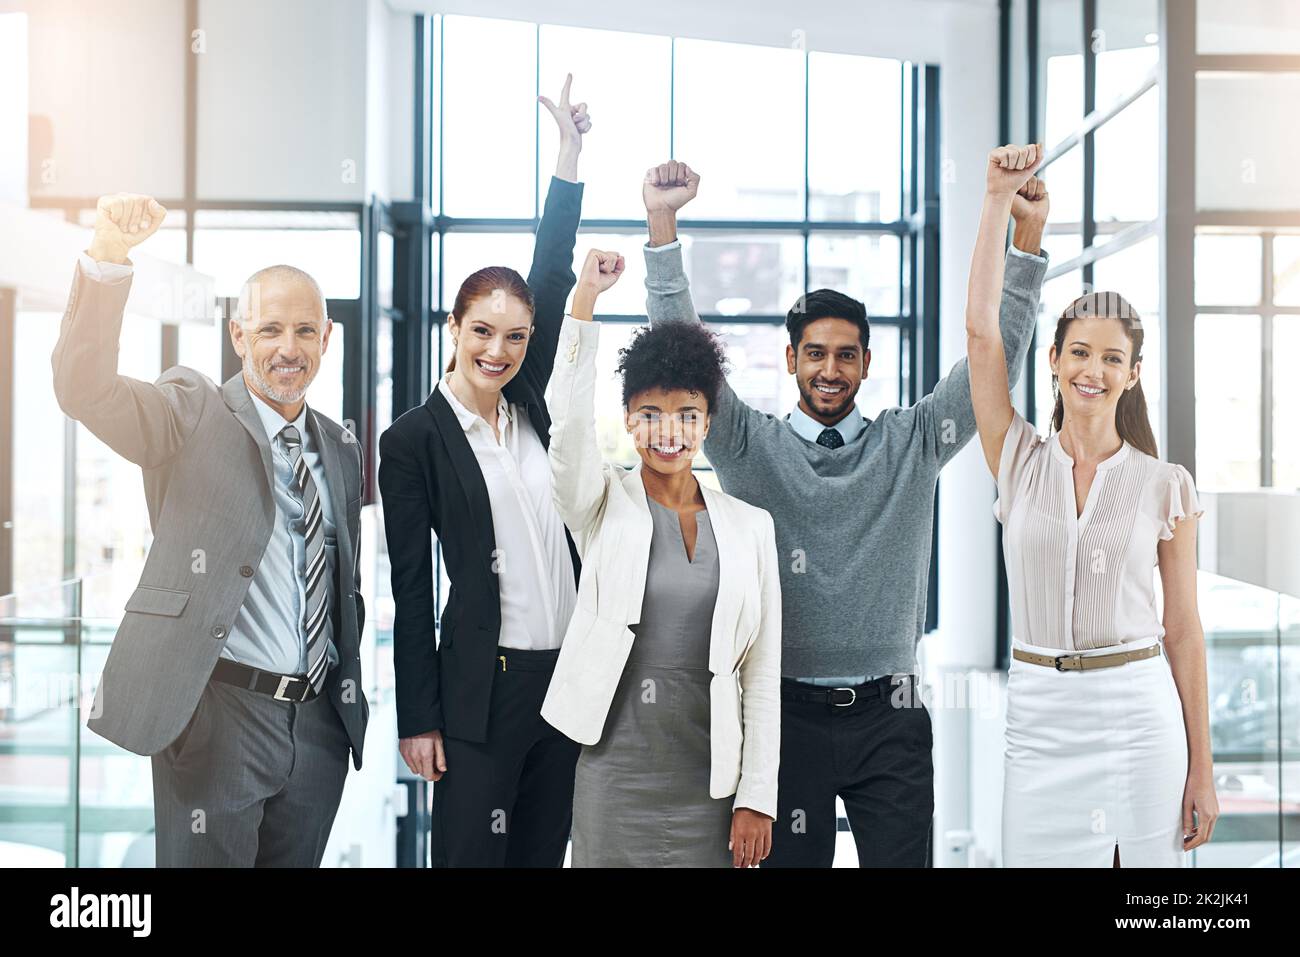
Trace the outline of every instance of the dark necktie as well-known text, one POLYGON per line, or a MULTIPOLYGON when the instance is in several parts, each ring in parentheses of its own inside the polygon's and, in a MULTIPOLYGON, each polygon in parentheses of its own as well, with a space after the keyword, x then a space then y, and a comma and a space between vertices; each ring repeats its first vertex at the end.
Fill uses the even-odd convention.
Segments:
POLYGON ((314 689, 319 693, 327 668, 325 625, 327 620, 328 583, 325 578, 326 560, 323 520, 317 487, 301 454, 301 435, 293 425, 287 425, 280 433, 292 464, 296 488, 291 486, 300 496, 303 506, 305 553, 304 563, 306 596, 304 622, 307 648, 307 677, 314 689))
POLYGON ((830 449, 837 449, 843 446, 844 442, 843 438, 837 430, 833 428, 825 428, 817 438, 817 444, 830 449))

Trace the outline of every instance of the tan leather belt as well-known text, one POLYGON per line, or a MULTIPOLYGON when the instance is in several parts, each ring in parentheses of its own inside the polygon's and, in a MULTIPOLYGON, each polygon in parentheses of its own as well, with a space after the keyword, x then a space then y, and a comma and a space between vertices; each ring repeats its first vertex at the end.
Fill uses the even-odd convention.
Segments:
POLYGON ((1029 663, 1053 668, 1058 671, 1087 670, 1119 666, 1134 661, 1146 659, 1161 654, 1161 646, 1157 643, 1142 649, 1101 655, 1066 654, 1055 656, 1032 653, 1019 648, 1012 648, 1014 658, 1029 663))

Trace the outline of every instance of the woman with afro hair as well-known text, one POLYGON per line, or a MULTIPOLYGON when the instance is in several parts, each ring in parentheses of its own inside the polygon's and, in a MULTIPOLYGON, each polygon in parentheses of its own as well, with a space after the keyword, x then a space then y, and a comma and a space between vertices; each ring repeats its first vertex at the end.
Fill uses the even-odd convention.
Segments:
POLYGON ((632 471, 602 461, 596 434, 594 401, 599 324, 592 319, 597 296, 617 281, 624 263, 618 254, 593 250, 586 259, 560 339, 552 380, 550 457, 555 504, 582 554, 583 571, 575 610, 542 708, 542 717, 583 746, 576 772, 572 837, 574 866, 755 866, 768 855, 777 805, 781 605, 773 522, 767 512, 701 484, 691 471, 724 382, 725 358, 721 344, 704 326, 639 329, 620 356, 625 422, 641 462, 632 471))

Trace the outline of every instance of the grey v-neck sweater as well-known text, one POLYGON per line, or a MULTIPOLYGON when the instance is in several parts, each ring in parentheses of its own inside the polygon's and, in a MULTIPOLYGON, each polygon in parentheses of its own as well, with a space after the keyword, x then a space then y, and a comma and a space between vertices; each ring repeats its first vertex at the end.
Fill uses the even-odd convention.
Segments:
MULTIPOLYGON (((976 433, 966 358, 962 358, 928 395, 909 408, 892 408, 865 422, 865 435, 834 451, 801 438, 786 420, 752 409, 725 384, 703 448, 727 493, 768 511, 774 519, 782 585, 782 673, 787 676, 828 676, 916 672, 916 645, 923 633, 936 485, 940 470, 976 433)), ((1007 257, 1000 321, 1011 384, 1018 380, 1036 317, 1046 259, 1011 249, 1007 257)), ((661 247, 645 247, 648 316, 651 323, 700 322, 691 300, 678 242, 661 247)))

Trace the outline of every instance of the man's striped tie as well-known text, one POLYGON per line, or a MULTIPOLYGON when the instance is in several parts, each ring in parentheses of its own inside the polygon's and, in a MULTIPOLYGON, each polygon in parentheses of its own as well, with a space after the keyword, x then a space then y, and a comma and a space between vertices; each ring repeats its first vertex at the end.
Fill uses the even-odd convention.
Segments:
POLYGON ((292 465, 297 490, 303 505, 305 550, 305 595, 304 627, 307 647, 307 677, 314 690, 319 693, 327 668, 327 637, 325 633, 328 618, 329 584, 326 578, 325 530, 317 486, 301 453, 301 437, 296 427, 287 424, 280 433, 292 465))

